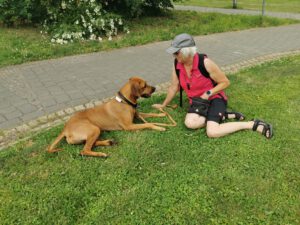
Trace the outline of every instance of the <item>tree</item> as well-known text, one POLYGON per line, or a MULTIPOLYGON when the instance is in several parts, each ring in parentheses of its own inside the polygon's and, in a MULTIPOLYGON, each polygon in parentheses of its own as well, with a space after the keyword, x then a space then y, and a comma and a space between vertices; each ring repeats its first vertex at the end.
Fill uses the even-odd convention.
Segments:
POLYGON ((262 5, 262 16, 266 15, 265 14, 265 0, 263 0, 262 5))
POLYGON ((233 0, 233 9, 237 9, 237 0, 233 0))

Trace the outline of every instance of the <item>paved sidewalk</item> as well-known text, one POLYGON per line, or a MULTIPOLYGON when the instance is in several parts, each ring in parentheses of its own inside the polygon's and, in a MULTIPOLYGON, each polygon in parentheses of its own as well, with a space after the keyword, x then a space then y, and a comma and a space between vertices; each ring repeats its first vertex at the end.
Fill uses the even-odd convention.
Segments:
MULTIPOLYGON (((136 75, 143 77, 151 84, 157 85, 169 80, 173 58, 164 51, 171 43, 168 41, 109 51, 36 62, 7 67, 0 69, 0 131, 12 128, 39 117, 69 107, 84 104, 94 99, 101 99, 113 96, 118 90, 131 76, 136 75)), ((194 37, 200 52, 206 53, 221 66, 230 65, 260 56, 300 49, 300 24, 286 26, 255 29, 194 37)))
MULTIPOLYGON (((175 5, 174 9, 179 10, 188 10, 202 12, 216 12, 225 14, 242 15, 240 14, 255 15, 260 15, 263 13, 260 11, 252 10, 234 9, 214 8, 207 7, 193 6, 187 6, 175 5)), ((265 15, 271 17, 284 18, 295 19, 300 20, 300 14, 298 13, 291 13, 279 12, 275 12, 265 11, 265 15)), ((299 2, 299 6, 300 8, 300 4, 299 2)))

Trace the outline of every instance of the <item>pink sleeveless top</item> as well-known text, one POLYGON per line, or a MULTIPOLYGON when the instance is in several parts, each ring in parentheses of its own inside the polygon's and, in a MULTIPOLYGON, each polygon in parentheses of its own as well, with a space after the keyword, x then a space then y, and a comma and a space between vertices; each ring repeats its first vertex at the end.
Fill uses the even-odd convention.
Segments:
MULTIPOLYGON (((214 86, 211 79, 206 77, 202 74, 201 73, 198 68, 199 56, 198 54, 195 54, 193 59, 193 63, 191 71, 191 75, 189 79, 183 64, 178 62, 176 67, 179 71, 180 77, 179 75, 180 83, 181 85, 184 90, 189 98, 191 104, 191 98, 194 97, 199 97, 207 91, 213 88, 214 86), (189 84, 190 88, 188 90, 188 86, 189 84)), ((211 100, 217 98, 222 98, 226 101, 227 101, 227 97, 224 92, 225 91, 222 91, 210 97, 209 100, 211 100)))

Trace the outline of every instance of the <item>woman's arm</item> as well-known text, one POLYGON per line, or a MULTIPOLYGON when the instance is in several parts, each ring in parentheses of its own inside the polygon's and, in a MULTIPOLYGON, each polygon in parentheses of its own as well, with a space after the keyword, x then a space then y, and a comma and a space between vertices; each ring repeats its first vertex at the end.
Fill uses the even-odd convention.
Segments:
POLYGON ((223 71, 218 67, 218 65, 208 58, 207 57, 204 61, 204 64, 207 71, 209 72, 211 79, 213 79, 217 84, 215 87, 210 90, 211 91, 211 95, 209 96, 205 93, 200 97, 206 99, 207 99, 211 96, 216 94, 225 89, 230 85, 230 82, 223 71))
POLYGON ((163 103, 161 104, 157 104, 151 105, 155 108, 163 108, 167 106, 172 100, 176 94, 178 90, 179 86, 179 81, 176 74, 175 69, 175 67, 173 67, 171 79, 171 84, 169 88, 168 89, 167 95, 163 103))

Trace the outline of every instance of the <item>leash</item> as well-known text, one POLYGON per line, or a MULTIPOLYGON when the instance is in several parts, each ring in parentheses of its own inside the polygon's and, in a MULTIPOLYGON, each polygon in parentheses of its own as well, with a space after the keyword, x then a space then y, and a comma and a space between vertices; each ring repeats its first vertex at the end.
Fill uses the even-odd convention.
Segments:
MULTIPOLYGON (((158 109, 158 110, 166 115, 168 119, 169 119, 171 123, 151 123, 152 124, 160 126, 177 126, 177 123, 176 122, 168 112, 161 108, 158 109)), ((176 103, 175 105, 167 105, 168 108, 172 108, 173 109, 177 108, 177 107, 176 103)), ((150 123, 148 122, 143 118, 143 117, 139 116, 140 119, 145 123, 150 123)))

